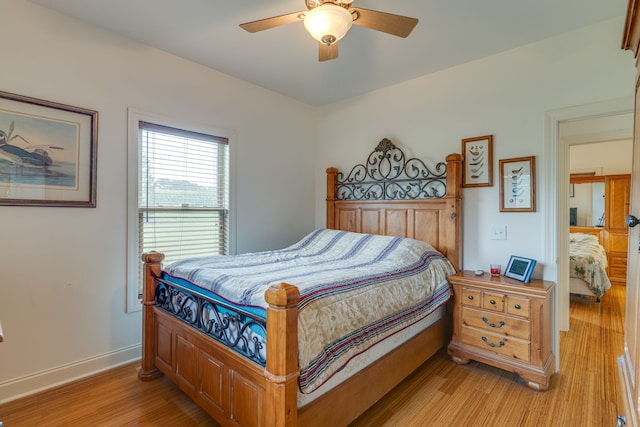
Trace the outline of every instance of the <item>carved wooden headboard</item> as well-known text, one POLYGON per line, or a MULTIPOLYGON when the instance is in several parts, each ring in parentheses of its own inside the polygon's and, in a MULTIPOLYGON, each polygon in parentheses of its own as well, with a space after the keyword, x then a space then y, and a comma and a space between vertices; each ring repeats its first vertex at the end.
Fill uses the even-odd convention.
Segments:
POLYGON ((461 193, 462 171, 462 156, 456 153, 446 156, 446 163, 440 162, 431 170, 421 160, 414 158, 406 160, 403 151, 385 137, 377 146, 364 163, 354 166, 346 176, 335 168, 327 168, 327 228, 366 233, 407 237, 427 242, 446 256, 458 271, 462 268, 462 204, 461 193))

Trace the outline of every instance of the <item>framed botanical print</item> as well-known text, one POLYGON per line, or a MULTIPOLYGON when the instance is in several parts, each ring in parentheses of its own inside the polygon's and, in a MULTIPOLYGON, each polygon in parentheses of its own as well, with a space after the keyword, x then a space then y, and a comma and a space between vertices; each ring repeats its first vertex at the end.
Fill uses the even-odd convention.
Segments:
POLYGON ((462 187, 484 187, 493 185, 493 136, 491 135, 462 139, 462 153, 464 160, 463 178, 462 187))
POLYGON ((500 212, 535 212, 535 156, 499 160, 500 178, 500 212))

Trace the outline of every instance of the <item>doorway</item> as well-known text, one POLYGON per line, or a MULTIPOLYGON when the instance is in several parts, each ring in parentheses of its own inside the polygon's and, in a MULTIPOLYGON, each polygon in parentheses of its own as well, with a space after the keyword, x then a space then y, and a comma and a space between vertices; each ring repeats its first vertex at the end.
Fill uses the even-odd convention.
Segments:
POLYGON ((569 178, 570 166, 569 145, 585 143, 587 134, 593 134, 589 137, 593 143, 594 134, 600 134, 596 139, 605 140, 603 135, 608 133, 607 140, 622 139, 621 135, 627 133, 631 139, 633 130, 633 120, 627 125, 605 131, 591 132, 577 132, 585 135, 560 138, 560 128, 585 120, 609 117, 614 117, 623 121, 622 116, 628 115, 632 118, 634 104, 632 96, 603 102, 550 111, 545 114, 545 159, 544 172, 547 179, 544 185, 547 203, 544 209, 545 219, 545 259, 556 260, 556 264, 550 263, 545 268, 544 279, 556 281, 554 317, 551 321, 554 326, 554 353, 556 357, 556 366, 560 366, 559 359, 559 332, 569 330, 569 268, 568 251, 569 229, 569 178))
MULTIPOLYGON (((566 143, 569 147, 570 192, 569 197, 570 215, 569 224, 571 232, 584 233, 573 235, 575 242, 569 246, 583 254, 585 249, 575 243, 584 239, 585 233, 597 238, 606 251, 604 262, 608 278, 612 285, 625 285, 626 279, 627 243, 627 228, 624 222, 629 208, 630 188, 629 177, 632 171, 633 141, 633 115, 629 113, 577 120, 559 123, 559 136, 561 144, 566 143)), ((571 290, 581 295, 591 295, 590 284, 569 277, 571 290)), ((607 285, 607 278, 600 274, 600 270, 593 270, 593 284, 603 288, 607 285)), ((572 262, 570 271, 584 267, 589 272, 589 266, 572 262)), ((572 301, 589 301, 576 295, 571 294, 572 301)), ((596 257, 601 253, 596 251, 592 255, 596 257)))

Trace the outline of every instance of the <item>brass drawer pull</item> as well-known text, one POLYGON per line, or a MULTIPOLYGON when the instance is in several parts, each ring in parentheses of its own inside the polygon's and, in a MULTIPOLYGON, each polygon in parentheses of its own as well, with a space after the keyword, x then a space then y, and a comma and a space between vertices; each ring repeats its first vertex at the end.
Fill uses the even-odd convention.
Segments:
POLYGON ((485 336, 482 336, 482 340, 488 345, 493 348, 499 348, 505 345, 505 342, 503 341, 499 341, 499 343, 497 344, 489 342, 485 336))
POLYGON ((499 324, 491 323, 490 324, 488 320, 486 317, 482 317, 483 322, 489 326, 493 328, 500 328, 505 325, 505 323, 504 321, 500 321, 499 324))

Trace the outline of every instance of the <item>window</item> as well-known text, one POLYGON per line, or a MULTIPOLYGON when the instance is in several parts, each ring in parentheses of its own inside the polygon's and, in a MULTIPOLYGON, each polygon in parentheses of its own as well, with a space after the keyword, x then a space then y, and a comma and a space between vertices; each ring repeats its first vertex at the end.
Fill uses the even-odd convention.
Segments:
MULTIPOLYGON (((137 229, 136 273, 136 301, 142 290, 143 280, 141 254, 156 250, 165 253, 165 264, 187 257, 226 254, 229 250, 229 144, 227 138, 162 125, 141 120, 136 120, 138 131, 137 144, 137 225, 132 228, 130 212, 129 238, 132 249, 133 229, 137 229)), ((129 302, 133 297, 129 291, 129 302)))

